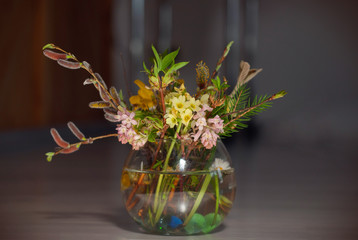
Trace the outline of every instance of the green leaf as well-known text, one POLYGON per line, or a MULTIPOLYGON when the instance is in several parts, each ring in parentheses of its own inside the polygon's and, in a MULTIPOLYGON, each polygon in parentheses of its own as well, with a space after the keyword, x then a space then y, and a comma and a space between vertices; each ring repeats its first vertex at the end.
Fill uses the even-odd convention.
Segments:
POLYGON ((219 90, 221 90, 221 81, 218 75, 216 78, 217 79, 211 79, 211 80, 215 87, 219 90))
POLYGON ((146 73, 147 72, 149 75, 150 73, 150 72, 146 66, 144 61, 143 63, 143 67, 146 73))
POLYGON ((175 64, 168 70, 169 71, 165 74, 168 75, 174 72, 175 71, 176 71, 188 64, 190 62, 180 62, 175 64))
POLYGON ((153 167, 153 169, 157 168, 158 166, 162 167, 162 165, 163 161, 158 161, 153 167))
POLYGON ((157 51, 153 45, 152 46, 152 50, 155 56, 157 64, 158 64, 158 68, 160 72, 162 64, 161 62, 161 59, 157 51))
POLYGON ((156 140, 157 134, 156 136, 156 131, 154 130, 155 131, 151 131, 148 136, 148 141, 151 142, 155 142, 156 140))
POLYGON ((159 118, 155 117, 147 116, 147 118, 153 122, 156 126, 157 128, 162 129, 163 129, 163 123, 159 118))
POLYGON ((159 71, 158 66, 155 60, 154 62, 154 69, 153 67, 154 74, 157 78, 159 73, 160 69, 159 71))
POLYGON ((228 205, 232 205, 232 201, 223 195, 220 196, 220 201, 221 201, 228 205))
POLYGON ((162 61, 162 66, 161 70, 165 70, 170 64, 174 62, 174 60, 178 54, 178 53, 180 49, 180 48, 176 50, 177 51, 172 52, 165 56, 163 60, 162 61))
POLYGON ((273 99, 276 99, 284 97, 287 93, 287 92, 283 90, 279 92, 274 95, 273 94, 273 99))
POLYGON ((197 176, 194 175, 190 177, 191 181, 191 184, 189 185, 193 186, 197 186, 197 185, 199 182, 199 180, 197 176))
POLYGON ((53 161, 52 160, 52 156, 53 157, 55 153, 53 152, 50 152, 46 153, 48 163, 49 162, 53 161))
POLYGON ((49 49, 54 49, 55 47, 55 45, 51 43, 47 44, 42 48, 42 50, 49 49))

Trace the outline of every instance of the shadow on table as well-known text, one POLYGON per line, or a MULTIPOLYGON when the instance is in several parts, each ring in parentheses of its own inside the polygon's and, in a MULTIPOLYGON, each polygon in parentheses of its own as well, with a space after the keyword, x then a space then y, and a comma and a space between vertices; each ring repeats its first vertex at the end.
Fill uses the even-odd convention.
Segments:
MULTIPOLYGON (((60 219, 69 219, 67 220, 74 219, 93 218, 101 221, 110 223, 122 229, 130 232, 141 233, 148 233, 137 224, 134 221, 124 208, 113 210, 113 214, 109 213, 105 213, 97 212, 99 213, 92 212, 94 213, 88 212, 59 212, 51 211, 45 212, 43 211, 35 213, 42 215, 44 217, 49 220, 60 219)), ((221 223, 221 225, 211 232, 212 233, 220 232, 225 229, 225 225, 221 223)), ((201 233, 197 235, 202 235, 201 233)))

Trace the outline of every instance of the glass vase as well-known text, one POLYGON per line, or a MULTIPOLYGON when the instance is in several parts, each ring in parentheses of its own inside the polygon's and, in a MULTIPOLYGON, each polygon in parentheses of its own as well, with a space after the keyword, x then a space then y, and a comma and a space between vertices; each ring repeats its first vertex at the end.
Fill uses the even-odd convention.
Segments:
POLYGON ((230 157, 223 143, 220 139, 213 148, 208 149, 189 140, 165 139, 147 143, 144 147, 130 152, 124 165, 121 181, 121 189, 127 211, 130 215, 142 228, 151 233, 167 235, 188 235, 202 233, 209 233, 220 225, 231 209, 235 197, 236 183, 234 171, 230 157))

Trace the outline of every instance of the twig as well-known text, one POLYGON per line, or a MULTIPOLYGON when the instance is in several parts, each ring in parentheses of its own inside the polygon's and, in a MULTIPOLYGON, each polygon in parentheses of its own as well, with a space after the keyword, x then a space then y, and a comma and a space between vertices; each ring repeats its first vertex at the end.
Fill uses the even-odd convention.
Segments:
POLYGON ((118 105, 117 105, 116 101, 104 86, 98 79, 95 75, 92 69, 88 68, 83 64, 72 54, 64 50, 59 47, 55 46, 53 46, 53 48, 62 52, 69 56, 70 56, 70 58, 77 62, 81 64, 81 68, 85 69, 94 79, 99 86, 103 89, 112 101, 113 102, 110 102, 112 106, 116 109, 118 109, 118 105))
POLYGON ((60 154, 63 151, 70 148, 75 146, 85 144, 83 145, 88 144, 90 144, 97 140, 110 137, 116 137, 119 135, 116 133, 114 134, 112 134, 104 135, 92 138, 91 137, 86 139, 86 140, 71 144, 66 148, 63 148, 55 152, 54 155, 60 154))
POLYGON ((224 128, 233 122, 245 115, 249 112, 265 103, 269 101, 274 100, 275 96, 276 95, 272 95, 271 97, 260 103, 256 105, 249 108, 244 109, 239 111, 230 113, 231 114, 233 114, 243 112, 243 113, 234 118, 227 123, 223 126, 224 128))
POLYGON ((228 53, 233 42, 230 42, 226 47, 220 59, 219 59, 217 63, 216 68, 212 74, 211 77, 211 79, 215 79, 213 78, 215 77, 223 62, 228 54, 228 53))

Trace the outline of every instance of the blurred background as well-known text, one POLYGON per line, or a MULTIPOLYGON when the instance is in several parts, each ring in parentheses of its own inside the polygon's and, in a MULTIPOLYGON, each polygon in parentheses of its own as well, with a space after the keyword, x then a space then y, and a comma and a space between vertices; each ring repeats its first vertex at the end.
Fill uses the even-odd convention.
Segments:
MULTIPOLYGON (((146 82, 145 74, 141 73, 143 60, 149 63, 152 43, 159 51, 181 49, 177 61, 191 61, 181 72, 189 91, 195 91, 195 65, 202 59, 212 71, 228 42, 235 41, 220 74, 226 77, 231 85, 236 84, 240 60, 248 61, 253 68, 264 68, 262 72, 250 83, 254 94, 271 94, 284 89, 289 95, 273 103, 273 108, 254 119, 248 129, 225 141, 239 174, 238 181, 239 216, 237 225, 240 230, 236 234, 245 238, 270 236, 274 239, 331 239, 358 239, 358 175, 358 113, 357 109, 358 97, 358 43, 358 2, 351 0, 284 1, 280 0, 200 0, 192 1, 150 0, 55 1, 29 0, 2 1, 0 11, 0 48, 1 54, 0 73, 0 190, 7 193, 0 197, 0 209, 10 221, 14 225, 20 220, 11 212, 13 197, 23 190, 25 181, 34 184, 27 188, 30 193, 45 179, 52 178, 46 174, 37 179, 34 174, 47 171, 43 153, 54 148, 48 129, 55 126, 63 130, 67 121, 73 121, 87 133, 94 135, 112 132, 115 126, 105 121, 102 112, 88 108, 88 103, 100 99, 94 87, 82 85, 87 76, 85 71, 64 69, 42 55, 42 47, 48 43, 53 43, 74 54, 78 59, 88 61, 108 84, 126 91, 137 92, 135 84, 127 91, 125 79, 133 82, 136 78, 146 82), (33 160, 24 164, 25 158, 30 155, 33 160)), ((84 149, 74 155, 64 157, 54 164, 66 164, 66 157, 73 160, 74 168, 64 176, 58 171, 56 181, 60 181, 72 173, 72 178, 89 177, 77 172, 82 158, 94 153, 84 149)), ((110 157, 129 150, 121 146, 116 150, 109 150, 110 157)), ((114 166, 110 159, 103 173, 114 166)), ((104 141, 114 149, 116 142, 104 141)), ((88 169, 93 170, 95 164, 89 164, 88 169)))

